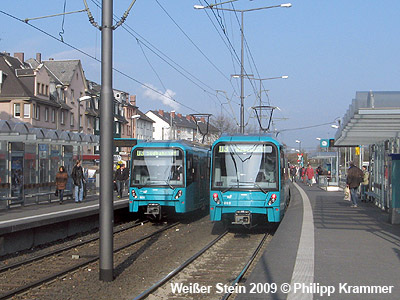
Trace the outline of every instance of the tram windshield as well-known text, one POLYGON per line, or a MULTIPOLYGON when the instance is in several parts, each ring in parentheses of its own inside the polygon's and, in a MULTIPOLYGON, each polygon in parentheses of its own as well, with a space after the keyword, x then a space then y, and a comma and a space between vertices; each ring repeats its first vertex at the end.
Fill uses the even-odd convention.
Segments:
POLYGON ((183 155, 182 150, 175 148, 138 148, 134 150, 133 157, 133 167, 131 177, 131 186, 139 187, 152 186, 167 186, 171 188, 178 186, 183 186, 184 182, 183 155))
POLYGON ((278 188, 278 163, 276 146, 272 144, 239 143, 235 144, 231 143, 227 144, 217 144, 214 149, 214 153, 212 187, 214 189, 219 189, 223 192, 232 189, 259 190, 264 191, 278 188))

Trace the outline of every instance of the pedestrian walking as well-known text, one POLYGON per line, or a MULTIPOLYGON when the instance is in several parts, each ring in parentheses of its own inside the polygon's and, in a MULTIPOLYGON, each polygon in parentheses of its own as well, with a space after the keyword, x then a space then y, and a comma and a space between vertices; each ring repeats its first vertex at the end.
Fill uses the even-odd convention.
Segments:
POLYGON ((360 184, 363 180, 363 173, 352 161, 350 162, 349 163, 350 167, 347 172, 347 176, 346 183, 350 190, 351 199, 352 203, 351 207, 357 208, 358 197, 357 194, 357 190, 360 184))
POLYGON ((71 176, 73 180, 75 187, 75 203, 81 203, 83 199, 84 189, 84 185, 86 182, 80 160, 77 160, 75 165, 72 170, 71 176))
POLYGON ((118 167, 114 175, 114 182, 116 183, 117 189, 117 197, 120 198, 121 198, 123 193, 124 187, 126 181, 129 177, 129 170, 125 168, 125 164, 121 164, 119 168, 118 167))
POLYGON ((306 179, 305 173, 306 169, 303 165, 300 170, 300 173, 301 179, 305 185, 306 182, 306 180, 305 177, 306 179))
POLYGON ((290 168, 290 172, 291 180, 292 182, 296 182, 296 171, 297 171, 295 166, 291 166, 290 168))
POLYGON ((307 185, 312 186, 312 180, 314 177, 314 171, 310 164, 309 163, 305 172, 305 174, 307 181, 307 185))
POLYGON ((361 200, 362 202, 366 202, 367 197, 366 196, 366 192, 368 191, 369 183, 369 173, 366 166, 363 166, 362 168, 363 176, 363 180, 361 184, 361 200))
POLYGON ((56 195, 58 194, 60 202, 59 201, 60 206, 63 202, 63 197, 65 188, 66 190, 66 186, 68 179, 68 175, 66 171, 64 166, 61 166, 59 167, 59 171, 56 175, 56 195))

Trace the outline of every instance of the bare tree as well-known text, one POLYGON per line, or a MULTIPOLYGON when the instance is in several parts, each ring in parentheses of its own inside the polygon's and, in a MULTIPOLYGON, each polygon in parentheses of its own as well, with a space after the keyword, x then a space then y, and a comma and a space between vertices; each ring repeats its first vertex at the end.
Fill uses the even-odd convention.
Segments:
POLYGON ((238 132, 238 126, 235 124, 233 119, 226 116, 222 114, 212 118, 211 120, 211 124, 218 129, 220 137, 223 134, 233 134, 238 132))

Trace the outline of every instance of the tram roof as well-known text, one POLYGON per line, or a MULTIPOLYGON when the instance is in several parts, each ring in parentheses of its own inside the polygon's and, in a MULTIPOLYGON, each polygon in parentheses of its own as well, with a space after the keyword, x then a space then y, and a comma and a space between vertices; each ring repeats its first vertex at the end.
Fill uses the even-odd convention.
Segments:
POLYGON ((210 147, 206 145, 196 142, 185 140, 138 140, 138 145, 137 143, 136 147, 144 147, 142 146, 151 147, 173 147, 192 148, 199 148, 208 150, 210 147))
POLYGON ((219 142, 272 142, 278 145, 282 145, 282 144, 273 134, 257 133, 255 134, 240 134, 226 135, 222 135, 219 139, 214 142, 214 145, 219 142))

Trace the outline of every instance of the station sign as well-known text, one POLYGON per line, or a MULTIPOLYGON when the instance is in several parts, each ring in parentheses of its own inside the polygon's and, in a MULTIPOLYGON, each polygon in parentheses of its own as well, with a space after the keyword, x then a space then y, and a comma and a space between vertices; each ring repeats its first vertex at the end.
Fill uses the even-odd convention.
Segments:
POLYGON ((320 142, 320 147, 323 148, 328 148, 329 146, 329 139, 321 139, 320 142))

